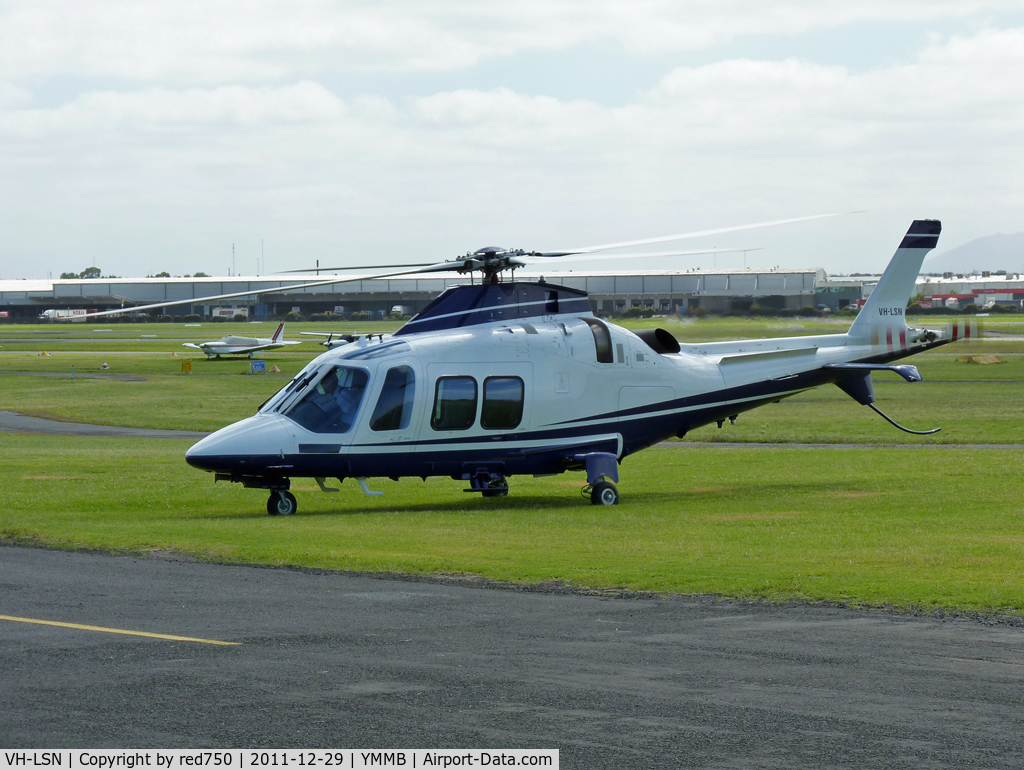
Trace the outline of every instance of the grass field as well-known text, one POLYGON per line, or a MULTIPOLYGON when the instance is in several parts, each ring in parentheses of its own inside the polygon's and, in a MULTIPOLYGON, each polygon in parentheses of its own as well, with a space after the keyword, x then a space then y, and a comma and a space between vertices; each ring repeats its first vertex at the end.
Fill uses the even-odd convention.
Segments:
MULTIPOLYGON (((230 323, 193 324, 120 323, 109 326, 91 323, 57 324, 0 324, 0 343, 6 351, 22 352, 87 350, 101 352, 177 352, 180 356, 204 359, 204 353, 182 346, 187 342, 196 343, 215 340, 227 335, 270 338, 278 326, 277 322, 230 323)), ((302 341, 302 345, 288 348, 312 355, 323 350, 317 338, 304 336, 300 332, 330 332, 353 331, 364 333, 391 332, 400 327, 401 322, 387 320, 372 323, 362 322, 341 324, 309 323, 290 323, 286 325, 284 339, 302 341)))
MULTIPOLYGON (((774 600, 797 599, 1009 613, 1024 612, 1024 513, 1018 481, 1024 448, 927 447, 904 444, 1021 444, 1024 342, 1007 340, 945 347, 914 359, 927 381, 916 384, 875 376, 880 408, 910 427, 944 426, 943 433, 923 439, 900 433, 831 386, 741 415, 737 425, 697 430, 688 439, 784 442, 776 447, 660 446, 626 459, 621 470, 622 504, 611 509, 592 506, 579 496, 582 474, 512 479, 509 498, 488 499, 462 493, 463 484, 449 479, 374 481, 385 497, 364 497, 350 480, 339 494, 323 495, 311 481, 296 480, 301 515, 269 518, 264 511, 265 493, 220 483, 182 462, 189 441, 55 437, 0 433, 1 539, 121 551, 171 550, 219 560, 361 571, 473 575, 495 580, 679 593, 707 593, 774 600), (991 365, 962 363, 960 355, 998 350, 1004 362, 991 365), (856 448, 786 447, 785 442, 864 444, 856 448)), ((10 346, 6 326, 0 333, 0 409, 79 421, 151 427, 209 430, 248 415, 320 349, 265 355, 283 371, 280 375, 248 375, 248 361, 194 361, 194 375, 182 374, 174 345, 149 353, 123 349, 97 352, 85 342, 47 356, 10 346), (136 380, 69 378, 72 361, 78 374, 97 373, 105 360, 113 373, 136 380)), ((230 324, 200 329, 212 340, 230 324)), ((760 330, 780 334, 767 320, 760 330)))
MULTIPOLYGON (((924 438, 900 432, 832 386, 810 391, 742 415, 734 426, 700 428, 686 437, 689 441, 930 443, 1015 443, 1021 440, 1020 425, 1024 424, 1024 342, 1000 342, 1002 363, 990 365, 963 363, 960 358, 973 352, 991 353, 986 343, 952 345, 939 349, 950 353, 925 354, 913 357, 926 381, 909 385, 894 374, 874 374, 876 394, 880 408, 902 424, 919 428, 943 427, 942 433, 924 438)), ((264 355, 268 368, 275 364, 282 373, 249 375, 249 361, 193 359, 193 374, 182 374, 180 359, 169 354, 66 352, 45 356, 21 352, 0 352, 0 371, 57 376, 4 376, 1 408, 66 421, 168 429, 213 430, 252 414, 257 406, 287 382, 318 350, 306 354, 271 351, 264 355), (102 380, 82 375, 102 375, 102 380), (71 380, 72 365, 77 377, 71 380)))
POLYGON ((1024 510, 1007 470, 1019 468, 1024 450, 877 449, 733 449, 656 448, 627 459, 622 468, 623 505, 610 508, 592 506, 578 495, 581 477, 514 478, 509 498, 487 499, 462 493, 462 484, 447 479, 374 481, 385 497, 366 498, 350 480, 338 494, 325 495, 303 480, 294 487, 303 514, 291 517, 268 517, 263 510, 265 493, 228 484, 213 485, 210 477, 182 463, 187 442, 164 440, 78 439, 8 435, 0 452, 6 504, 0 519, 0 536, 68 546, 135 551, 167 549, 225 561, 379 572, 474 575, 496 580, 677 593, 712 593, 743 597, 845 601, 862 604, 1011 612, 1024 612, 1024 588, 1020 566, 1024 557, 1024 510))

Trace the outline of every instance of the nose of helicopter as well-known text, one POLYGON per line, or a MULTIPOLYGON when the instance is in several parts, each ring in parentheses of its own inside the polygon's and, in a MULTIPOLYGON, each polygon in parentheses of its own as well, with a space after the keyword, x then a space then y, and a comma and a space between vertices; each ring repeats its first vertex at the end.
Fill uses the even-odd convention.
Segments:
POLYGON ((280 465, 282 455, 292 453, 293 438, 280 415, 256 415, 221 429, 199 441, 186 451, 185 459, 191 466, 208 471, 258 471, 270 465, 280 465))

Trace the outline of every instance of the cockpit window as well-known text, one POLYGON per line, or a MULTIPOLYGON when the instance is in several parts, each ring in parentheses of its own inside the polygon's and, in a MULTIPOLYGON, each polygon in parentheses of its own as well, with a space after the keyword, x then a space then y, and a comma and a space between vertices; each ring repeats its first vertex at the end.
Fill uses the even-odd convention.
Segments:
POLYGON ((296 403, 286 412, 286 416, 308 430, 317 433, 343 434, 351 429, 362 401, 368 379, 367 373, 362 369, 346 367, 334 367, 324 376, 296 403))
POLYGON ((292 392, 300 392, 316 375, 318 371, 317 367, 312 365, 308 365, 302 370, 282 388, 260 405, 258 412, 279 410, 283 403, 292 392))
POLYGON ((415 387, 413 370, 407 366, 399 366, 388 370, 382 389, 370 421, 370 428, 375 431, 383 431, 402 430, 408 427, 411 418, 415 387))

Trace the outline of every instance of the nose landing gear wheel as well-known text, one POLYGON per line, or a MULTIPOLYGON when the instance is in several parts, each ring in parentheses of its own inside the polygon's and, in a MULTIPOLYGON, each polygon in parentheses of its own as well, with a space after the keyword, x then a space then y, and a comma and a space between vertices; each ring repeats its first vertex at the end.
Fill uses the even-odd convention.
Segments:
POLYGON ((289 491, 277 490, 273 490, 270 494, 267 504, 267 510, 269 515, 290 515, 295 513, 297 509, 297 502, 294 496, 289 491))
POLYGON ((592 486, 590 496, 592 504, 608 506, 618 504, 619 500, 619 494, 614 484, 608 481, 599 481, 592 486))

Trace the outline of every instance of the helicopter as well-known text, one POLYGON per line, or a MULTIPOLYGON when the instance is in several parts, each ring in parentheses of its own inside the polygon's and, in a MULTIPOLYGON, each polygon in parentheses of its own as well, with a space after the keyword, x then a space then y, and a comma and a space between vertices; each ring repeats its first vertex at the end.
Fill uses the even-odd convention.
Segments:
MULTIPOLYGON (((936 220, 914 220, 877 285, 846 333, 681 345, 666 329, 631 331, 595 316, 585 292, 553 283, 506 281, 501 276, 533 259, 563 256, 580 251, 539 253, 488 247, 443 264, 403 265, 403 273, 449 271, 480 273, 482 281, 448 288, 392 335, 360 336, 334 346, 312 361, 250 417, 217 431, 186 450, 185 461, 221 480, 268 491, 267 511, 272 515, 294 515, 298 503, 289 488, 293 477, 313 478, 323 492, 339 492, 327 479, 355 479, 365 495, 384 494, 370 489, 367 479, 448 476, 486 497, 507 496, 511 476, 586 472, 583 494, 596 506, 620 503, 618 466, 626 457, 667 439, 682 437, 699 426, 736 420, 739 414, 822 385, 833 384, 904 432, 926 434, 899 425, 876 407, 871 373, 890 370, 910 383, 922 380, 916 366, 891 362, 971 335, 969 325, 935 329, 908 327, 904 313, 925 255, 936 246, 942 225, 936 220)), ((615 246, 657 242, 650 239, 615 246)))

